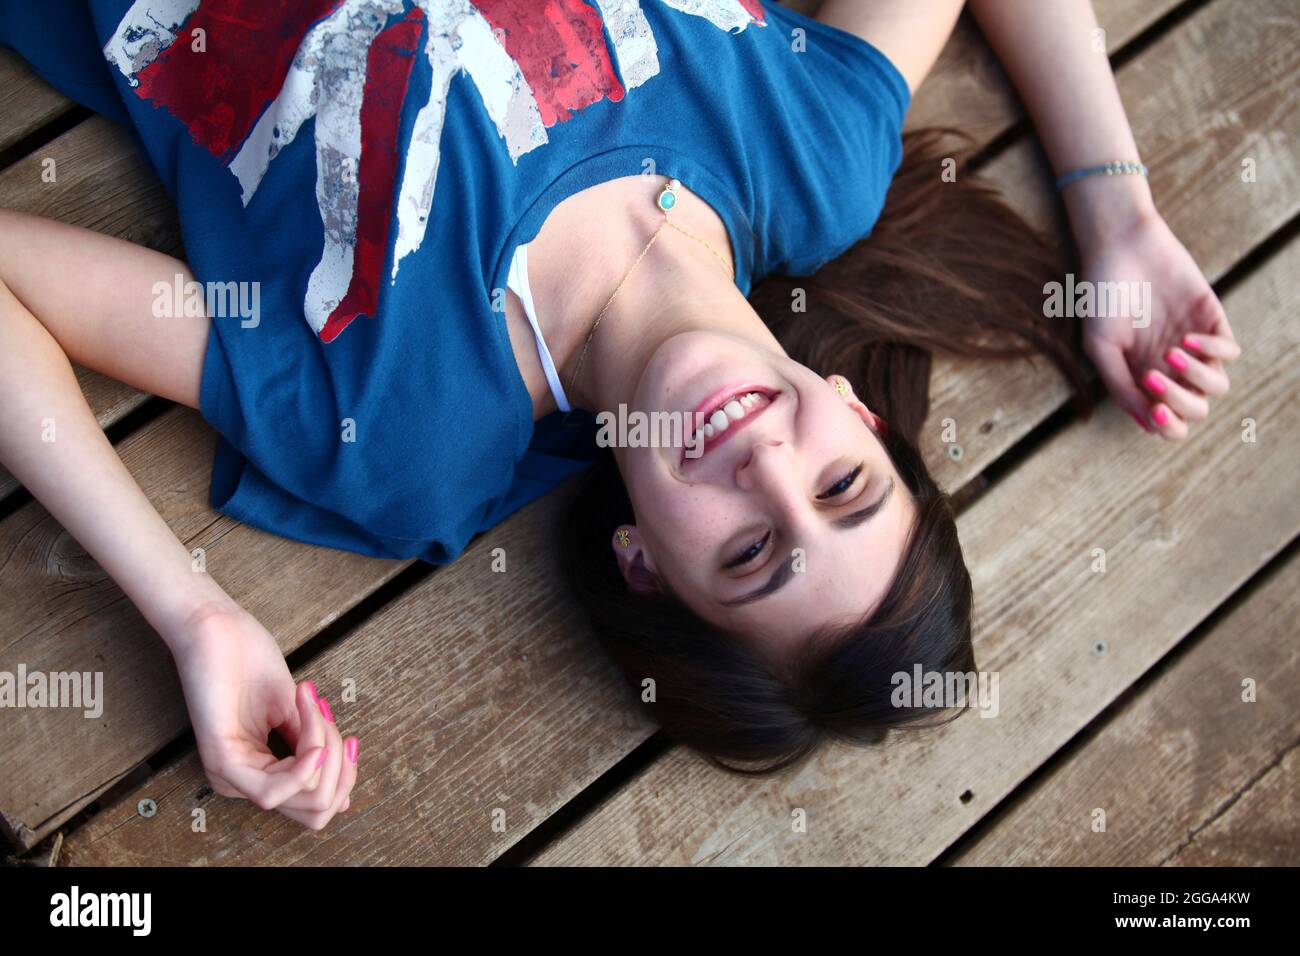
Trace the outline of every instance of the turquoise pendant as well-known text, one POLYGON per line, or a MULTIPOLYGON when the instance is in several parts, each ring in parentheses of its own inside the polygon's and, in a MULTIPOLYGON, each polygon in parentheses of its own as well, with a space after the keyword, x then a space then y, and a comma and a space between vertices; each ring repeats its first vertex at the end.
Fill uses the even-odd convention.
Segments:
POLYGON ((658 197, 657 202, 658 207, 666 213, 675 207, 677 203, 677 197, 673 191, 679 181, 674 179, 664 186, 658 197))

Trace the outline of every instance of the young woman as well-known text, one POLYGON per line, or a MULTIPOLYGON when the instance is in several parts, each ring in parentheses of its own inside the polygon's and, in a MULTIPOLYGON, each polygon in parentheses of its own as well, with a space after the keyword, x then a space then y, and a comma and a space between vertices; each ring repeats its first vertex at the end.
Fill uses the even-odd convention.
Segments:
MULTIPOLYGON (((308 681, 296 689, 273 638, 202 572, 124 470, 77 389, 70 361, 200 410, 219 432, 212 505, 246 522, 296 539, 381 556, 451 561, 477 533, 574 473, 588 473, 561 535, 579 597, 632 683, 654 680, 653 714, 670 732, 713 758, 767 771, 800 759, 830 734, 866 741, 927 714, 891 704, 894 672, 972 670, 970 585, 949 504, 916 451, 932 354, 1049 356, 1088 405, 1072 326, 1045 316, 1043 282, 1060 277, 1053 255, 987 188, 945 173, 937 134, 900 134, 905 111, 959 16, 961 0, 825 0, 815 20, 759 0, 574 0, 545 6, 509 0, 319 0, 281 7, 247 0, 71 0, 0 15, 0 35, 57 87, 131 126, 179 206, 188 263, 83 230, 14 213, 0 213, 0 458, 121 586, 174 652, 203 763, 215 789, 319 828, 348 806, 359 754, 308 681), (592 412, 673 414, 687 423, 677 442, 599 446, 592 412), (265 741, 275 727, 295 751, 276 760, 265 741), (199 296, 171 294, 199 278, 199 296), (40 439, 51 418, 59 440, 40 439)), ((1088 282, 1151 283, 1145 313, 1085 319, 1082 344, 1114 398, 1148 430, 1178 440, 1228 386, 1224 367, 1239 351, 1211 287, 1156 211, 1087 0, 972 0, 969 6, 1028 106, 1057 173, 1088 282)))

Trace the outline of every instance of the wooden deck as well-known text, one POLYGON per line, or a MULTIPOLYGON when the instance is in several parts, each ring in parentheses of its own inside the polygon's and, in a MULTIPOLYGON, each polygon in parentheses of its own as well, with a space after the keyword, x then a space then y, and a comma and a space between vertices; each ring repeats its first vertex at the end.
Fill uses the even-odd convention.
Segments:
MULTIPOLYGON (((869 750, 830 749, 794 774, 751 782, 720 773, 642 719, 562 588, 547 544, 560 495, 551 495, 482 537, 447 568, 379 561, 276 539, 207 509, 213 434, 197 414, 83 371, 82 387, 129 468, 183 543, 206 549, 208 571, 275 634, 296 673, 328 691, 341 726, 364 741, 352 808, 319 833, 211 792, 200 768, 169 653, 117 588, 27 492, 0 473, 0 670, 103 670, 106 713, 97 721, 70 710, 0 710, 0 833, 22 859, 77 864, 1036 864, 1299 864, 1300 488, 1300 157, 1300 11, 1292 0, 1095 0, 1131 120, 1161 209, 1218 289, 1244 349, 1230 392, 1182 445, 1147 437, 1109 402, 1086 423, 1070 418, 1063 388, 1046 364, 938 363, 930 419, 958 422, 959 457, 927 426, 923 449, 939 480, 964 502, 958 522, 975 584, 979 666, 1000 672, 1003 705, 998 720, 967 715, 943 729, 869 750), (485 574, 493 547, 510 549, 512 574, 485 574), (1106 549, 1107 571, 1092 572, 1093 548, 1106 549), (793 810, 806 810, 808 832, 792 832, 793 810), (355 681, 355 703, 328 690, 355 681), (191 828, 194 809, 206 810, 206 833, 191 828), (1254 421, 1256 441, 1242 440, 1244 419, 1254 421), (1247 679, 1257 686, 1256 702, 1242 702, 1247 679), (1105 810, 1106 832, 1094 832, 1095 810, 1105 810)), ((54 94, 11 55, 0 54, 0 205, 48 215, 180 253, 175 210, 122 131, 54 94), (57 159, 57 183, 41 182, 41 162, 57 159)), ((975 165, 1049 232, 1064 228, 1041 156, 1016 100, 977 32, 965 21, 915 101, 908 125, 956 124, 984 146, 975 165)))

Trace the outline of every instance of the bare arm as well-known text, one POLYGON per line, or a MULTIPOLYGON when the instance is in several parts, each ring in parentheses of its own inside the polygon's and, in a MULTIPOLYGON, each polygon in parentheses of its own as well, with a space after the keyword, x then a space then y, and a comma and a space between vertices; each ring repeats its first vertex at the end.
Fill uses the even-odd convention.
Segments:
MULTIPOLYGON (((969 7, 1028 110, 1056 175, 1114 160, 1141 160, 1108 59, 1103 36, 1089 0, 969 0, 969 7)), ((1115 177, 1095 176, 1074 182, 1062 194, 1080 251, 1091 249, 1128 229, 1135 220, 1156 214, 1147 178, 1135 175, 1115 177)))
MULTIPOLYGON (((138 372, 132 385, 162 385, 176 397, 197 404, 197 369, 193 355, 180 352, 184 344, 158 332, 128 339, 124 321, 110 315, 96 322, 87 315, 97 308, 112 311, 105 294, 120 307, 129 304, 155 323, 147 300, 129 295, 130 288, 148 288, 171 271, 190 272, 179 260, 80 230, 4 211, 0 215, 0 344, 0 460, 112 577, 173 650, 190 616, 204 605, 229 600, 209 575, 193 572, 189 554, 138 487, 99 426, 78 385, 67 352, 18 295, 40 304, 51 323, 63 323, 68 339, 88 364, 111 366, 120 375, 133 364, 138 372), (107 246, 66 255, 68 244, 100 242, 107 246), (100 269, 113 271, 112 282, 98 282, 100 269), (156 380, 140 381, 150 366, 157 369, 156 380), (112 357, 98 363, 94 356, 101 351, 112 357), (111 249, 121 255, 104 257, 111 249)), ((171 330, 196 338, 192 328, 171 330)))
POLYGON ((345 740, 308 681, 296 687, 274 638, 206 573, 193 568, 190 555, 134 481, 96 421, 74 376, 71 360, 149 391, 196 407, 209 325, 207 317, 154 315, 154 285, 194 279, 185 263, 141 247, 57 222, 0 210, 0 460, 109 574, 168 645, 175 660, 205 771, 219 794, 246 798, 317 830, 347 807, 356 776, 356 739, 345 740), (278 760, 267 747, 267 735, 274 727, 296 752, 278 760))

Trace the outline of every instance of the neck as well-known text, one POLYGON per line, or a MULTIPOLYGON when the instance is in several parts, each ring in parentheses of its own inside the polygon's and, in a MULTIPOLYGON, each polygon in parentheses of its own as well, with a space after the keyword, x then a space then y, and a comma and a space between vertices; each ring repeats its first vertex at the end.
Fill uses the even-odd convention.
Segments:
MULTIPOLYGON (((572 406, 592 411, 616 410, 621 403, 630 406, 643 370, 657 347, 675 333, 708 326, 708 316, 730 312, 743 297, 717 257, 698 241, 665 224, 657 238, 603 314, 579 367, 579 360, 596 318, 664 218, 654 204, 663 180, 637 176, 613 202, 603 196, 597 211, 576 209, 572 218, 557 220, 552 238, 557 239, 538 278, 546 296, 554 305, 542 327, 572 406), (572 249, 600 250, 598 255, 583 256, 576 270, 572 249)), ((671 214, 673 222, 704 240, 722 256, 728 268, 734 268, 724 225, 703 201, 682 189, 678 205, 671 214)))

